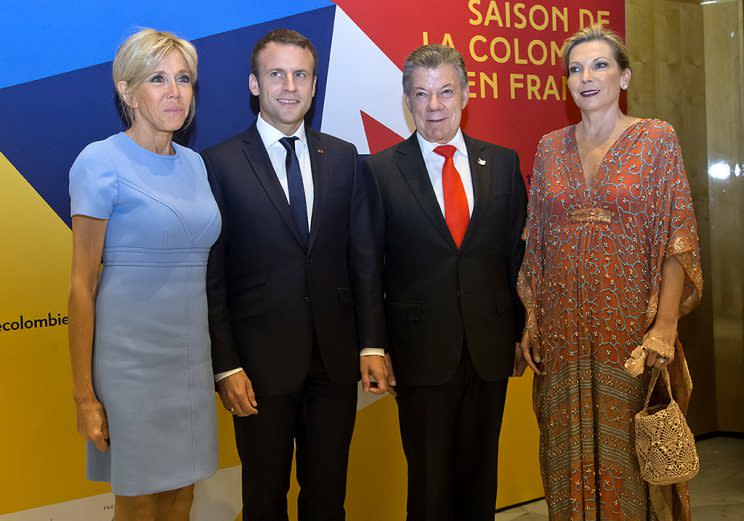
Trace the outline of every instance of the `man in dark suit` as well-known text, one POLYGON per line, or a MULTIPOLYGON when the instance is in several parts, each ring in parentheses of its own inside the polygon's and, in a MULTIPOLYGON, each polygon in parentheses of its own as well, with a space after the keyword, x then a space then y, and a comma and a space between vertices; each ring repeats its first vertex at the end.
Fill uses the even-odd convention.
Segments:
POLYGON ((358 174, 356 147, 303 125, 315 92, 317 54, 311 42, 295 31, 280 29, 269 33, 256 44, 251 60, 250 90, 259 99, 260 111, 256 123, 245 132, 204 152, 203 156, 223 219, 222 232, 209 257, 207 283, 213 363, 218 392, 226 409, 233 413, 237 446, 243 469, 243 519, 253 521, 287 520, 287 495, 294 447, 296 443, 297 477, 301 488, 298 503, 300 521, 343 521, 348 453, 356 413, 357 385, 361 367, 364 390, 385 393, 387 373, 383 356, 384 313, 378 295, 368 198, 358 174), (379 382, 376 387, 370 384, 370 374, 379 382))
POLYGON ((525 220, 526 193, 516 152, 468 137, 460 131, 461 114, 469 99, 464 60, 456 50, 440 45, 426 45, 412 52, 404 65, 403 90, 417 130, 409 139, 367 159, 364 171, 372 193, 378 268, 383 272, 389 349, 395 373, 401 435, 408 464, 408 521, 493 521, 496 497, 498 441, 508 379, 513 370, 516 343, 523 328, 523 311, 514 287, 524 248, 520 236, 525 220))

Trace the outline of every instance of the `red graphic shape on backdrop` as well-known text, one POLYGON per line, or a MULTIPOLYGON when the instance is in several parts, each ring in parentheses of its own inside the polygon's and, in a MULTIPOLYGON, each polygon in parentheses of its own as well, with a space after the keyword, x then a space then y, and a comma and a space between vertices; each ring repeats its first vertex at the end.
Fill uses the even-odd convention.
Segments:
POLYGON ((374 154, 401 142, 405 139, 363 111, 360 111, 368 143, 370 154, 374 154))

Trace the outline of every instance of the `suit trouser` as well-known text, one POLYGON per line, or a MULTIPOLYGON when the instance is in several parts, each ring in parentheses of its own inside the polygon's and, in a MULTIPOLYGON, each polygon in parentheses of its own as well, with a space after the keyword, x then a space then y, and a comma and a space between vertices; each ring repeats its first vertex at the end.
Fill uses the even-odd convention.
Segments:
POLYGON ((397 398, 402 442, 408 465, 407 521, 493 521, 496 503, 498 444, 508 379, 492 382, 484 381, 476 372, 464 345, 462 359, 452 379, 443 385, 427 386, 413 386, 399 385, 397 398))
POLYGON ((298 501, 299 521, 343 521, 345 517, 344 505, 349 448, 351 442, 356 412, 357 384, 335 384, 331 382, 320 358, 317 347, 313 348, 313 363, 301 390, 287 395, 267 397, 257 396, 259 414, 243 418, 234 417, 237 448, 242 464, 243 521, 288 521, 287 498, 294 449, 296 444, 296 472, 300 490, 298 501))

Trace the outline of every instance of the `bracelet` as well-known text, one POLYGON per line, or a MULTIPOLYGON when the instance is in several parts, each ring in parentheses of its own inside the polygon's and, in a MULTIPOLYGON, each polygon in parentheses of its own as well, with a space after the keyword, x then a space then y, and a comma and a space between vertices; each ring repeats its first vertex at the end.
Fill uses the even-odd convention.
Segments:
POLYGON ((663 340, 655 337, 649 337, 644 340, 643 344, 643 348, 648 351, 649 350, 656 352, 660 356, 670 360, 674 359, 675 350, 674 346, 663 340))

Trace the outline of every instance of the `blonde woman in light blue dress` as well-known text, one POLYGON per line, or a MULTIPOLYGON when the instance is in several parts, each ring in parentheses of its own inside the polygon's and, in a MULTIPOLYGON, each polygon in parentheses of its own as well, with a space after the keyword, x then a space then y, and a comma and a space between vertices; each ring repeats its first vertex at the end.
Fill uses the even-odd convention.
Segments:
POLYGON ((115 497, 115 520, 187 521, 193 499, 193 485, 214 473, 217 467, 216 421, 205 286, 208 251, 220 233, 221 221, 200 155, 171 141, 174 133, 193 118, 197 57, 192 45, 172 34, 146 29, 135 34, 121 45, 113 64, 115 83, 124 114, 132 125, 125 131, 85 147, 70 170, 70 187, 73 246, 69 336, 78 430, 88 444, 88 478, 110 483, 115 497))

